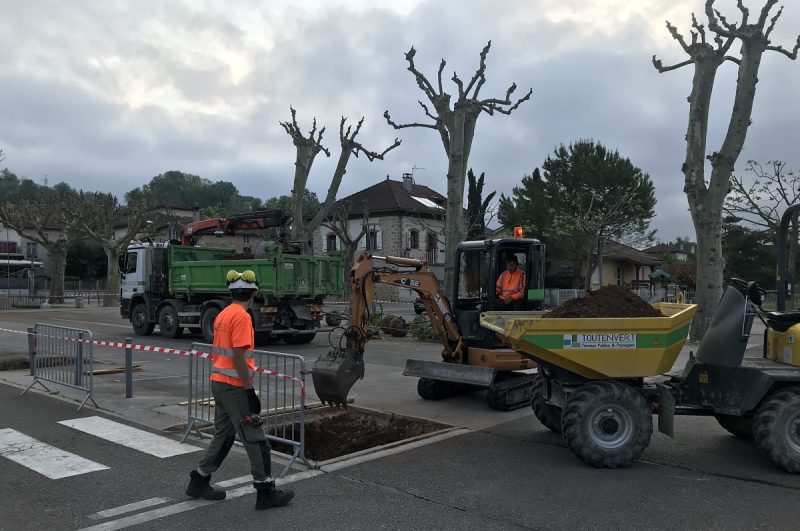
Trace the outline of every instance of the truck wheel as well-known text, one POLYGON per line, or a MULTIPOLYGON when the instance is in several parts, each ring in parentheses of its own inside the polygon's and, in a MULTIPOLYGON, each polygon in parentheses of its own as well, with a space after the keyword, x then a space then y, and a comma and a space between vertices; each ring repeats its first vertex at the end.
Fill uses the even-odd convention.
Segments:
POLYGON ((719 414, 714 416, 721 427, 738 438, 749 439, 753 439, 753 417, 749 416, 746 417, 742 416, 727 415, 719 414))
POLYGON ((569 399, 563 411, 561 428, 564 438, 570 448, 581 460, 595 467, 615 468, 628 466, 641 455, 649 444, 653 428, 652 415, 644 398, 631 387, 623 383, 612 381, 597 381, 580 386, 569 399))
POLYGON ((140 303, 135 306, 131 314, 131 321, 133 329, 136 335, 143 336, 148 336, 152 334, 156 323, 150 323, 146 305, 140 303))
POLYGON ((800 387, 791 387, 777 391, 770 395, 759 409, 754 419, 753 430, 756 442, 760 448, 767 452, 769 459, 788 472, 800 473, 800 387))
POLYGON ((543 388, 545 384, 545 379, 538 375, 534 378, 531 404, 534 414, 541 424, 550 430, 556 433, 561 433, 561 425, 562 409, 552 404, 547 404, 543 395, 543 388))
POLYGON ((213 344, 214 330, 214 322, 221 310, 216 306, 213 305, 206 308, 203 312, 201 318, 201 330, 204 341, 209 344, 213 344))
POLYGON ((165 304, 159 312, 158 320, 160 332, 162 336, 168 339, 175 339, 181 337, 183 331, 183 327, 179 321, 179 316, 176 308, 169 304, 165 304))
POLYGON ((311 342, 314 338, 317 332, 313 332, 309 333, 304 333, 286 334, 282 336, 283 341, 287 344, 305 344, 311 342))

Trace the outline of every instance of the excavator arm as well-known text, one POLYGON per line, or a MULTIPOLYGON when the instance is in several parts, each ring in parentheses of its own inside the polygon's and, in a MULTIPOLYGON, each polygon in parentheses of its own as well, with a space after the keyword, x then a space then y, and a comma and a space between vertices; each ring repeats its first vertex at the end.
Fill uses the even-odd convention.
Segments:
POLYGON ((185 226, 181 235, 181 245, 195 245, 200 237, 207 234, 221 235, 233 235, 240 231, 249 230, 257 230, 276 227, 282 227, 286 225, 287 221, 279 210, 267 210, 240 214, 226 218, 213 218, 196 221, 185 226))
POLYGON ((372 255, 365 251, 358 258, 349 272, 350 298, 350 315, 349 324, 344 333, 346 345, 336 347, 326 355, 320 357, 315 364, 312 373, 315 389, 321 401, 338 406, 346 406, 348 392, 359 378, 364 377, 364 364, 363 357, 365 346, 370 337, 368 325, 376 284, 390 284, 414 290, 421 298, 432 324, 443 344, 443 356, 446 361, 462 362, 463 350, 462 336, 453 318, 449 301, 443 294, 438 280, 425 261, 400 257, 372 255), (380 261, 389 266, 411 267, 415 270, 398 270, 387 267, 375 267, 375 261, 380 261))

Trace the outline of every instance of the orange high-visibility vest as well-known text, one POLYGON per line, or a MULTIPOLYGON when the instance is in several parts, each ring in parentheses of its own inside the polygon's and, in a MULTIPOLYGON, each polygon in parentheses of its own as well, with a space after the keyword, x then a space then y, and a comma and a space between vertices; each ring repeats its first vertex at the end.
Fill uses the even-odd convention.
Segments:
POLYGON ((230 304, 217 317, 214 322, 213 363, 211 374, 211 380, 239 387, 245 387, 239 377, 233 362, 233 348, 243 348, 247 350, 245 357, 248 366, 251 380, 254 376, 255 362, 253 357, 254 339, 254 331, 250 315, 243 307, 237 304, 230 304))
POLYGON ((496 292, 500 299, 510 295, 513 300, 518 301, 524 299, 524 291, 526 284, 525 274, 520 268, 513 272, 508 271, 504 271, 498 278, 496 285, 496 292))

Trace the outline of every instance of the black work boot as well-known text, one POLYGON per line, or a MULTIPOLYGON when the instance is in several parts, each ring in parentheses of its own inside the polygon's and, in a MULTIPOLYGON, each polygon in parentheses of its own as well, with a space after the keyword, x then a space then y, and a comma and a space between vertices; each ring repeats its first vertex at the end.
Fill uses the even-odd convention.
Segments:
POLYGON ((186 491, 186 495, 192 498, 202 498, 208 500, 223 500, 226 496, 226 491, 213 488, 210 484, 210 480, 211 476, 202 476, 197 470, 193 470, 190 474, 191 479, 186 491))
POLYGON ((282 490, 276 488, 274 481, 268 483, 256 484, 257 493, 256 510, 268 509, 274 507, 279 507, 287 505, 291 501, 294 496, 294 492, 290 489, 282 490))

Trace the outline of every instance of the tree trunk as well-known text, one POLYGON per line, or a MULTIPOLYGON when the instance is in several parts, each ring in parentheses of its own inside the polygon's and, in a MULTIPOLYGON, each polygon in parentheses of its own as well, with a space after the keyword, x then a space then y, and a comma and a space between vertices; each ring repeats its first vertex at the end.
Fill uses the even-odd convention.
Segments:
POLYGON ((463 168, 461 149, 450 154, 450 158, 447 180, 448 185, 447 190, 446 238, 445 253, 444 276, 445 292, 450 296, 453 292, 453 282, 458 243, 464 240, 466 234, 463 210, 464 180, 458 176, 463 168))
POLYGON ((103 294, 103 307, 110 307, 116 306, 119 302, 120 276, 118 269, 118 262, 120 254, 120 250, 116 247, 103 247, 107 258, 107 266, 106 287, 103 294))
POLYGON ((49 300, 50 303, 64 303, 64 283, 66 260, 66 247, 62 248, 56 249, 48 249, 50 256, 52 268, 52 279, 51 290, 49 300))
POLYGON ((697 271, 696 290, 694 302, 698 305, 698 310, 692 321, 690 337, 693 341, 701 340, 709 326, 716 310, 721 296, 723 279, 722 272, 721 217, 706 215, 703 219, 695 222, 695 226, 697 237, 697 271))
POLYGON ((344 294, 345 300, 349 300, 351 295, 350 274, 349 276, 350 270, 354 262, 354 258, 358 244, 358 242, 346 243, 342 240, 342 255, 344 263, 343 273, 344 277, 344 294))

